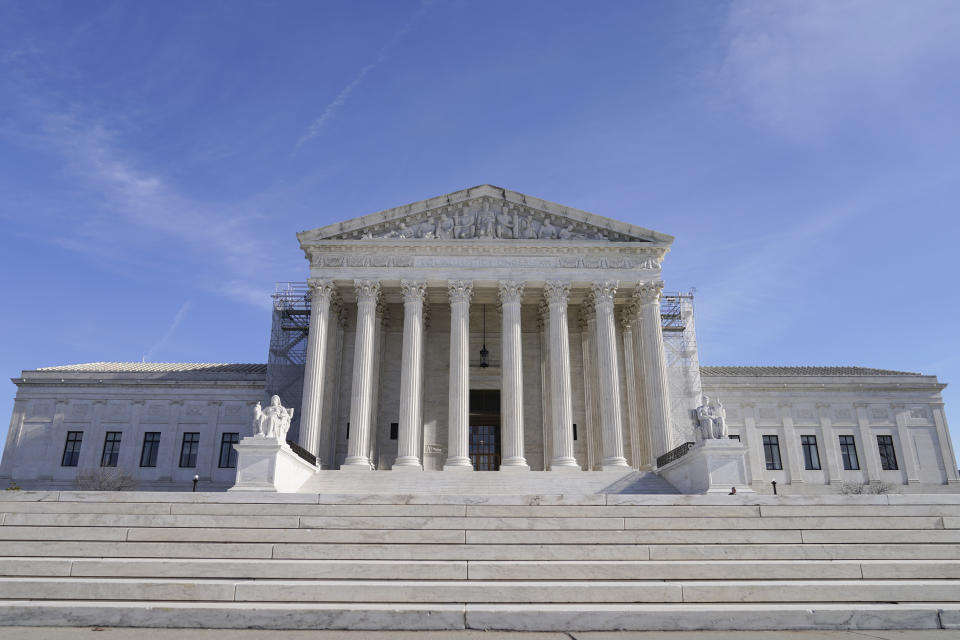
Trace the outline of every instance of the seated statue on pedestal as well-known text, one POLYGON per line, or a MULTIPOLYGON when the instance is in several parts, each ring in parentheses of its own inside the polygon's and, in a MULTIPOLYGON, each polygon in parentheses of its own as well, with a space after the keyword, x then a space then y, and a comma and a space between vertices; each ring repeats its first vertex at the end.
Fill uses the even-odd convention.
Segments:
POLYGON ((702 404, 696 409, 696 413, 699 426, 699 440, 718 439, 724 439, 728 437, 727 427, 725 420, 725 410, 722 403, 718 402, 714 404, 710 403, 710 397, 705 394, 702 397, 702 404))
POLYGON ((256 437, 275 438, 281 442, 286 442, 286 437, 294 412, 293 408, 286 409, 281 404, 279 396, 273 394, 269 406, 263 410, 259 401, 254 408, 254 424, 256 437))

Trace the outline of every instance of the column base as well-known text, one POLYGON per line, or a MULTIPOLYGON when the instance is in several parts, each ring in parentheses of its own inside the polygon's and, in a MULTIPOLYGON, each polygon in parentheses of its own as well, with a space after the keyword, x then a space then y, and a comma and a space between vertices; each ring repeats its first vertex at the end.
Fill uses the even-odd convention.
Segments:
POLYGON ((340 466, 340 470, 345 471, 373 471, 372 466, 369 460, 365 457, 348 457, 340 466))
POLYGON ((423 466, 418 462, 413 463, 407 462, 396 462, 391 468, 392 471, 411 472, 423 471, 423 466))
POLYGON ((504 464, 502 462, 499 471, 509 473, 530 471, 530 467, 525 462, 521 464, 504 464))
POLYGON ((600 466, 600 471, 628 471, 633 469, 626 464, 605 464, 600 466))
POLYGON ((630 468, 625 458, 621 457, 611 457, 603 460, 600 466, 600 470, 604 471, 608 471, 626 469, 630 468))
POLYGON ((455 464, 444 464, 443 471, 464 472, 473 472, 475 468, 471 465, 455 464))
POLYGON ((574 459, 561 459, 552 461, 550 471, 553 472, 579 472, 583 470, 581 468, 574 459))

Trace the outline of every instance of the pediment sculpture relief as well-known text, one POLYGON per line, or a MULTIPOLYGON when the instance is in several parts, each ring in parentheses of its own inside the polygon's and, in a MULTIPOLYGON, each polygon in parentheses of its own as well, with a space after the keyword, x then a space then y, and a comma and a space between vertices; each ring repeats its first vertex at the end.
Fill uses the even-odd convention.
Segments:
POLYGON ((335 236, 335 239, 439 239, 443 240, 460 239, 494 239, 639 241, 645 240, 530 208, 511 204, 502 204, 483 201, 441 208, 395 220, 373 225, 335 236))

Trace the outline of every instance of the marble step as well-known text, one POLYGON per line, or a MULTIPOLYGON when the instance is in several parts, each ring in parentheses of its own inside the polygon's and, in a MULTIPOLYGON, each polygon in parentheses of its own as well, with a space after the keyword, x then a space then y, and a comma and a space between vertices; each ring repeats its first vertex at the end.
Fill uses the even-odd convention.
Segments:
POLYGON ((492 560, 514 561, 521 560, 657 560, 701 561, 722 560, 949 560, 960 558, 960 544, 805 544, 741 544, 581 545, 577 546, 540 544, 507 545, 503 544, 393 544, 287 543, 161 542, 59 541, 55 546, 45 541, 28 540, 24 541, 7 541, 0 545, 0 555, 8 557, 142 558, 248 559, 329 560, 492 560))
POLYGON ((635 581, 510 581, 298 580, 246 580, 122 578, 4 577, 0 581, 0 600, 158 600, 278 602, 474 603, 630 603, 835 602, 960 602, 960 580, 789 580, 635 581))
POLYGON ((552 517, 544 514, 538 517, 516 516, 483 516, 379 515, 374 508, 372 515, 233 515, 90 513, 0 513, 3 527, 131 527, 185 528, 342 529, 382 529, 543 530, 688 530, 734 530, 743 529, 766 530, 790 530, 813 529, 819 530, 960 529, 960 518, 937 516, 844 517, 837 516, 745 517, 627 517, 605 516, 603 509, 588 515, 552 517))
POLYGON ((960 611, 957 606, 938 603, 883 604, 629 604, 390 604, 366 603, 216 603, 164 601, 138 602, 110 601, 95 602, 69 601, 0 601, 0 626, 78 626, 243 629, 247 628, 280 629, 433 630, 457 630, 464 629, 574 632, 660 629, 674 631, 693 629, 781 631, 787 629, 911 630, 960 628, 960 611))
POLYGON ((0 502, 0 512, 10 514, 72 514, 166 515, 283 516, 424 516, 449 517, 465 516, 478 517, 619 517, 676 519, 681 518, 785 518, 797 517, 846 518, 862 518, 960 517, 960 505, 746 505, 595 505, 399 504, 338 503, 334 504, 176 502, 159 503, 101 502, 33 502, 0 502))
MULTIPOLYGON (((448 504, 471 505, 569 505, 704 506, 742 506, 811 507, 811 512, 824 507, 859 508, 881 506, 931 507, 942 508, 960 505, 960 494, 904 494, 847 496, 843 495, 796 495, 780 496, 752 494, 725 495, 649 495, 570 492, 560 494, 555 491, 507 494, 459 494, 398 492, 388 487, 383 491, 362 494, 330 492, 277 494, 266 494, 258 492, 180 492, 133 491, 121 492, 45 491, 13 491, 0 493, 0 506, 24 502, 51 502, 101 504, 107 503, 142 504, 350 504, 435 505, 448 504)), ((939 515, 935 510, 929 515, 939 515)))
POLYGON ((41 577, 54 576, 121 578, 157 578, 317 580, 498 580, 502 581, 559 580, 621 581, 680 580, 688 581, 717 580, 778 580, 939 579, 960 579, 960 561, 710 561, 706 562, 625 560, 449 561, 348 560, 214 559, 177 560, 173 559, 116 559, 4 557, 0 559, 0 575, 41 577))

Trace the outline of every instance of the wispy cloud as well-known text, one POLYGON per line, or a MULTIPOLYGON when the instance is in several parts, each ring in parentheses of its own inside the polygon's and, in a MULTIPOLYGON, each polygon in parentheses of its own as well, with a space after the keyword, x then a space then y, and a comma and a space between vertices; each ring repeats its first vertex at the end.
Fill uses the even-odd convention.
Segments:
POLYGON ((409 33, 417 22, 436 0, 422 0, 417 10, 407 22, 401 26, 381 48, 373 61, 362 68, 356 75, 334 98, 308 128, 306 133, 297 141, 294 149, 298 149, 304 144, 321 133, 324 126, 346 102, 352 92, 361 84, 368 74, 387 59, 389 53, 403 37, 409 33))
POLYGON ((186 316, 192 303, 188 300, 182 305, 175 315, 171 323, 163 335, 147 352, 143 357, 143 361, 152 361, 156 353, 162 349, 174 334, 176 330, 186 316))
POLYGON ((717 81, 763 125, 786 137, 796 139, 817 138, 854 120, 924 118, 917 108, 927 102, 925 97, 942 79, 951 77, 960 59, 960 3, 949 0, 910 2, 867 0, 790 2, 782 0, 732 3, 727 21, 726 52, 717 81))

